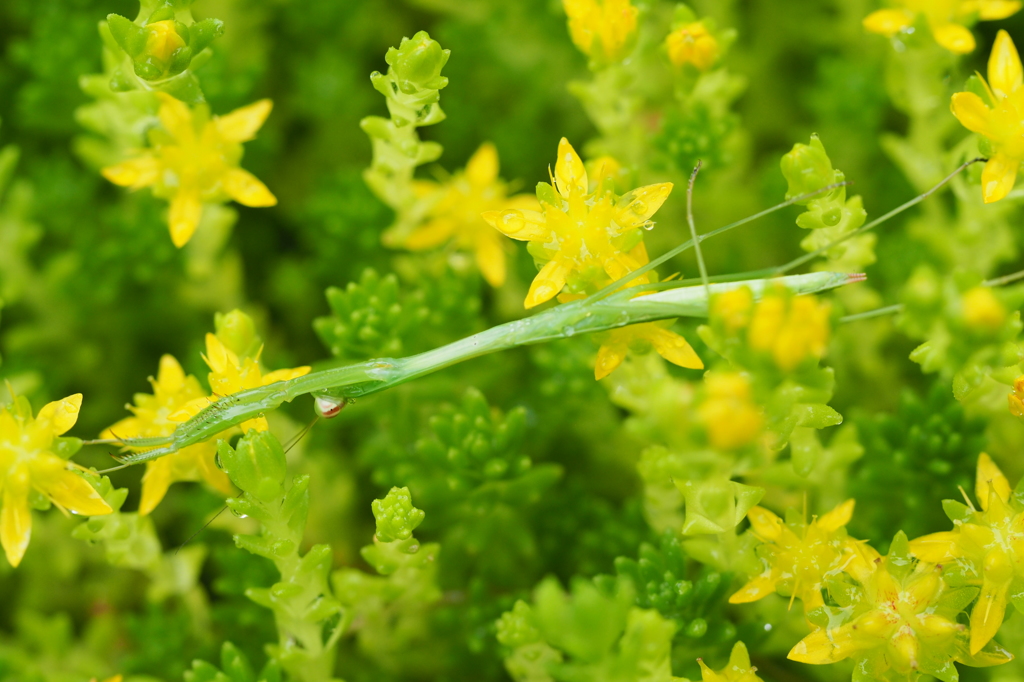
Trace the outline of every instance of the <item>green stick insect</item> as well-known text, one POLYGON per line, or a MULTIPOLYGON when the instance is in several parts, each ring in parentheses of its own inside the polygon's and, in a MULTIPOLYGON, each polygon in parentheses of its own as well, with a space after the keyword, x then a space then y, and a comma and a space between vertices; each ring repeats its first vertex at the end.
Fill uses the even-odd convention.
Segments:
POLYGON ((164 437, 120 439, 114 442, 136 451, 115 457, 124 465, 137 464, 175 453, 186 447, 210 439, 229 428, 274 409, 302 395, 313 394, 316 414, 327 419, 338 414, 349 401, 400 385, 468 359, 503 350, 640 323, 683 317, 707 317, 710 299, 717 294, 741 287, 749 287, 757 299, 767 288, 781 284, 799 295, 815 293, 867 279, 864 274, 824 272, 779 277, 784 273, 800 265, 841 242, 873 228, 931 195, 971 164, 984 159, 968 161, 928 191, 827 246, 776 268, 709 278, 704 269, 696 287, 693 280, 678 280, 621 288, 627 283, 685 251, 694 248, 701 263, 700 242, 790 206, 849 183, 838 183, 804 194, 748 217, 693 238, 587 298, 563 304, 527 318, 506 323, 427 352, 403 358, 380 358, 312 373, 297 378, 241 391, 218 399, 164 437))

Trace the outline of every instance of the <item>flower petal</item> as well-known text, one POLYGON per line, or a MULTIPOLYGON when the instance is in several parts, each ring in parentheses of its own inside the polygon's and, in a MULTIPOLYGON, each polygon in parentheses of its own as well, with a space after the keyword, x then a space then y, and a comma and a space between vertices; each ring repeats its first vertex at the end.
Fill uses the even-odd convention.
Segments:
POLYGON ((261 384, 264 386, 281 381, 285 381, 306 375, 310 372, 311 367, 307 366, 297 367, 298 368, 281 369, 270 372, 262 377, 261 384))
POLYGON ((809 664, 827 664, 840 661, 848 657, 853 651, 851 638, 843 626, 831 631, 818 630, 811 633, 793 647, 787 657, 792 660, 809 664))
POLYGON ((929 563, 943 563, 960 556, 959 541, 960 537, 959 533, 952 531, 945 531, 931 534, 914 539, 909 544, 911 554, 921 561, 929 563))
POLYGON ((883 9, 872 13, 865 18, 862 23, 866 30, 889 37, 912 25, 914 17, 912 12, 902 9, 883 9))
POLYGON ((568 198, 573 190, 585 195, 588 191, 588 179, 584 165, 579 156, 567 139, 563 137, 560 141, 558 149, 558 156, 555 167, 555 183, 560 194, 564 197, 568 198))
POLYGON ((549 300, 559 293, 566 283, 567 277, 573 266, 572 262, 561 255, 557 255, 544 266, 533 281, 524 303, 525 308, 530 309, 549 300))
POLYGON ((1006 477, 987 453, 981 453, 978 460, 976 479, 976 495, 981 505, 983 510, 988 510, 990 495, 994 491, 1003 502, 1008 500, 1012 490, 1006 477))
POLYGON ((770 542, 778 540, 782 536, 783 523, 779 516, 768 510, 759 506, 756 506, 751 508, 747 515, 751 525, 753 533, 763 542, 770 542))
POLYGON ((848 524, 852 517, 855 505, 855 499, 850 499, 836 506, 835 508, 818 518, 817 523, 818 527, 828 531, 833 532, 848 524))
POLYGON ((202 213, 202 206, 198 194, 195 190, 181 188, 175 195, 171 202, 169 214, 169 225, 172 241, 176 247, 180 248, 188 242, 198 226, 202 213))
POLYGON ((196 136, 193 124, 193 113, 185 103, 163 92, 157 92, 160 102, 158 116, 165 129, 179 142, 190 141, 196 136))
POLYGON ((977 3, 978 19, 988 21, 999 20, 1007 18, 1019 11, 1024 4, 1018 0, 979 0, 977 3))
POLYGON ((429 249, 439 246, 451 238, 455 232, 457 226, 454 220, 447 218, 436 218, 418 227, 409 235, 404 244, 405 248, 416 251, 429 249))
POLYGON ((3 486, 2 507, 0 511, 0 543, 5 551, 8 562, 15 568, 19 565, 30 541, 32 521, 28 501, 28 473, 23 467, 9 473, 3 486))
POLYGON ((78 393, 70 396, 62 400, 49 403, 40 410, 36 418, 38 422, 49 422, 54 435, 59 436, 67 432, 76 423, 82 402, 82 394, 78 393))
POLYGON ((102 169, 101 173, 104 178, 117 185, 136 189, 153 184, 159 176, 159 164, 155 157, 147 154, 102 169))
POLYGON ((966 54, 972 52, 977 46, 973 35, 966 27, 951 22, 939 24, 932 24, 931 29, 937 43, 946 49, 957 54, 966 54))
POLYGON ((704 369, 704 364, 692 347, 681 335, 660 327, 654 327, 647 337, 657 352, 666 360, 678 366, 690 369, 704 369))
POLYGON ((226 141, 239 143, 251 140, 255 137, 256 132, 260 129, 271 111, 273 104, 270 99, 264 99, 235 110, 223 116, 213 119, 219 133, 226 141))
POLYGON ((614 370, 618 368, 625 359, 627 352, 627 348, 624 344, 611 342, 603 344, 599 349, 595 363, 595 379, 600 380, 611 374, 614 370))
POLYGON ((971 613, 970 622, 970 651, 972 655, 977 654, 996 634, 1003 622, 1007 603, 1007 594, 1009 586, 1009 582, 998 584, 985 578, 978 600, 971 613))
POLYGON ((277 204, 277 199, 261 181, 246 170, 239 168, 232 168, 227 171, 224 178, 224 189, 231 198, 243 205, 251 207, 269 207, 277 204))
POLYGON ((748 603, 757 601, 775 592, 776 586, 778 580, 772 577, 771 572, 767 572, 752 579, 738 591, 729 597, 729 603, 734 604, 748 603))
POLYGON ((139 515, 149 515, 165 496, 172 481, 171 471, 172 467, 171 458, 181 453, 176 453, 147 463, 146 471, 142 479, 142 490, 139 511, 139 515))
POLYGON ((1014 185, 1020 164, 1020 160, 1009 156, 1001 152, 997 152, 989 159, 984 168, 982 175, 983 198, 985 203, 993 203, 1002 199, 1010 192, 1014 185))
POLYGON ((625 195, 618 201, 615 220, 622 228, 629 229, 639 226, 645 222, 659 210, 673 189, 673 183, 659 183, 638 188, 633 190, 625 195))
POLYGON ((478 266, 486 281, 493 287, 499 287, 504 283, 506 276, 505 254, 501 245, 500 237, 495 232, 487 232, 477 236, 475 243, 475 258, 478 266))
POLYGON ((964 127, 973 132, 988 136, 990 132, 990 122, 992 114, 991 110, 978 95, 970 92, 960 92, 953 95, 951 101, 951 111, 964 127))
POLYGON ((487 211, 480 214, 484 221, 507 236, 520 241, 530 241, 542 239, 549 233, 544 214, 533 210, 525 210, 508 209, 500 211, 487 211))
POLYGON ((157 385, 164 391, 171 393, 176 393, 183 388, 186 380, 185 374, 181 366, 173 356, 169 354, 165 354, 160 358, 157 380, 157 385))
POLYGON ((1024 83, 1024 72, 1018 52, 1008 33, 1004 30, 999 30, 989 60, 988 67, 989 83, 997 95, 1007 96, 1024 83))
POLYGON ((56 504, 77 514, 92 516, 110 514, 114 510, 83 477, 64 467, 68 465, 54 455, 53 464, 45 463, 33 478, 33 484, 56 504))
POLYGON ((238 357, 232 351, 227 348, 215 334, 207 333, 205 338, 206 352, 204 359, 212 371, 219 374, 224 374, 228 369, 239 365, 238 357))
POLYGON ((497 179, 499 170, 499 161, 496 148, 491 142, 484 142, 468 161, 465 170, 466 177, 472 185, 479 187, 486 187, 492 184, 497 179))

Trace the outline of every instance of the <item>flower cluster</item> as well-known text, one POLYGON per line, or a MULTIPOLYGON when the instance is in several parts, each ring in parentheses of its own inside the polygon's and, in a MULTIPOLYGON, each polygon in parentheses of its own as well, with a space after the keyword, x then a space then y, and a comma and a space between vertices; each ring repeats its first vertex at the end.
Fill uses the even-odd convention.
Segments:
POLYGON ((202 218, 204 204, 220 203, 232 199, 246 206, 257 207, 274 206, 277 200, 264 184, 249 172, 239 167, 243 152, 242 143, 253 139, 271 111, 272 102, 265 99, 222 116, 211 116, 208 107, 202 104, 193 108, 166 93, 157 93, 160 103, 158 115, 161 126, 152 128, 149 134, 150 148, 138 151, 133 158, 103 169, 103 176, 115 184, 136 189, 152 186, 154 195, 171 202, 168 220, 172 241, 180 248, 190 240, 202 218))
POLYGON ((1003 621, 1008 601, 1017 601, 1024 587, 1024 489, 1011 490, 1008 480, 986 454, 978 460, 976 492, 982 509, 947 500, 943 506, 956 527, 951 531, 936 533, 910 541, 900 530, 884 557, 866 543, 848 538, 843 527, 851 520, 854 502, 849 500, 809 524, 798 518, 781 519, 759 506, 747 513, 765 570, 729 599, 733 604, 754 601, 774 592, 801 599, 811 632, 790 650, 790 660, 821 665, 853 658, 858 674, 877 680, 916 679, 921 674, 956 680, 955 662, 982 668, 1007 662, 1014 657, 993 640, 1003 621), (972 604, 969 628, 958 616, 972 604))
POLYGON ((890 37, 911 29, 920 17, 924 19, 938 44, 951 52, 960 54, 972 52, 977 44, 966 24, 974 18, 987 21, 1007 18, 1020 10, 1023 4, 1015 0, 895 0, 895 8, 878 10, 864 19, 864 25, 869 31, 890 37))
MULTIPOLYGON (((151 379, 153 394, 138 393, 128 408, 133 414, 103 431, 102 438, 124 439, 172 435, 178 425, 218 399, 245 389, 258 387, 304 375, 310 371, 309 367, 277 370, 264 374, 258 360, 263 348, 251 318, 236 309, 226 315, 217 315, 215 322, 217 333, 206 335, 206 353, 203 357, 211 371, 208 376, 210 394, 205 393, 195 376, 186 376, 177 360, 168 354, 161 358, 157 379, 151 379)), ((149 462, 142 483, 142 497, 139 510, 142 515, 148 514, 158 505, 173 482, 202 480, 224 495, 231 495, 233 488, 225 473, 216 466, 217 442, 209 441, 189 446, 177 452, 149 462)), ((266 432, 268 425, 264 416, 243 423, 237 432, 245 433, 250 429, 266 432)))

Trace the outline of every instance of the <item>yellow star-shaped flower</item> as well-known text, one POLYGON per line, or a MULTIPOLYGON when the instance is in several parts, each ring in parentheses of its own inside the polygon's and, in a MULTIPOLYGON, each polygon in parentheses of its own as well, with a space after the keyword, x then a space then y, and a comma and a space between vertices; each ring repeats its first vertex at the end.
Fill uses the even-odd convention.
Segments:
POLYGON ((222 116, 211 116, 204 104, 193 110, 182 102, 164 93, 157 93, 160 103, 158 115, 162 127, 154 129, 150 135, 151 148, 142 150, 133 158, 102 170, 103 176, 115 184, 135 189, 152 186, 154 195, 170 201, 169 224, 172 241, 180 248, 189 241, 200 221, 205 203, 219 203, 232 199, 246 206, 257 207, 274 206, 277 200, 264 184, 249 172, 239 167, 243 152, 242 143, 253 139, 271 111, 272 102, 265 99, 222 116))
MULTIPOLYGON (((127 407, 134 414, 104 431, 101 437, 121 439, 140 437, 154 437, 170 435, 178 425, 178 420, 170 418, 195 400, 205 400, 206 394, 194 376, 186 376, 177 360, 168 354, 161 357, 157 379, 150 378, 153 394, 136 393, 133 405, 127 407)), ((203 480, 224 495, 231 495, 233 488, 226 474, 215 466, 216 444, 211 441, 187 447, 176 453, 148 462, 142 481, 142 491, 139 514, 149 514, 162 500, 173 482, 203 480)))
MULTIPOLYGON (((227 396, 242 390, 264 386, 280 381, 289 380, 306 374, 312 369, 308 366, 272 371, 264 375, 259 362, 262 346, 253 357, 241 357, 225 345, 217 335, 208 332, 206 336, 206 354, 202 357, 211 370, 208 379, 213 399, 203 397, 190 401, 177 413, 170 415, 171 420, 185 421, 219 398, 227 396)), ((264 416, 244 422, 239 426, 243 433, 251 429, 265 432, 269 427, 264 416)))
POLYGON ((649 219, 663 204, 673 187, 671 183, 662 183, 638 188, 620 197, 614 193, 609 176, 605 175, 592 188, 582 161, 568 141, 561 138, 552 184, 539 183, 537 193, 543 212, 513 209, 485 212, 482 217, 492 226, 513 239, 530 242, 529 249, 540 269, 530 288, 524 304, 526 308, 532 308, 553 298, 568 284, 570 294, 580 294, 590 292, 637 269, 641 265, 631 253, 642 240, 642 228, 650 225, 649 219))
POLYGON ((896 8, 877 10, 864 19, 863 24, 867 30, 890 37, 911 27, 920 15, 924 16, 937 43, 951 52, 963 54, 973 51, 976 45, 974 37, 964 24, 973 17, 983 20, 997 20, 1007 18, 1021 9, 1022 3, 1016 0, 895 0, 896 8))
POLYGON ((954 521, 954 530, 927 535, 910 542, 911 551, 921 560, 937 563, 953 562, 968 569, 970 575, 980 576, 981 593, 970 615, 971 630, 970 649, 972 654, 979 652, 995 635, 1002 623, 1010 595, 1024 594, 1024 505, 1019 494, 1015 494, 1005 476, 986 453, 979 457, 975 493, 982 509, 969 508, 966 517, 954 521))
POLYGON ((840 575, 858 552, 858 543, 847 536, 845 526, 852 517, 855 501, 850 499, 820 517, 816 517, 809 523, 787 523, 770 511, 761 507, 753 507, 748 513, 752 532, 763 544, 759 550, 766 569, 729 598, 729 602, 735 604, 757 601, 777 591, 793 598, 800 598, 806 612, 823 605, 822 586, 827 577, 840 575))
POLYGON ((952 112, 964 127, 991 140, 992 152, 982 174, 983 202, 990 203, 1003 199, 1013 188, 1020 165, 1024 158, 1024 71, 1016 48, 1008 33, 999 30, 988 64, 988 82, 982 81, 986 89, 988 103, 972 91, 953 94, 951 105, 952 112))
POLYGON ((483 212, 503 208, 513 208, 523 210, 536 210, 540 206, 531 195, 506 196, 507 186, 498 176, 499 166, 497 151, 492 143, 484 143, 469 160, 464 171, 456 174, 446 183, 416 182, 416 192, 422 196, 436 195, 436 201, 429 210, 426 221, 408 236, 403 245, 410 250, 432 249, 450 241, 458 248, 472 252, 483 276, 492 287, 502 286, 506 278, 505 246, 501 236, 480 217, 483 212))
POLYGON ((23 557, 31 538, 30 494, 34 491, 65 511, 88 516, 110 514, 112 509, 83 477, 75 473, 76 465, 56 453, 65 439, 59 438, 76 423, 82 401, 82 394, 75 394, 62 400, 49 403, 33 418, 28 402, 23 398, 16 398, 13 405, 0 407, 0 526, 0 541, 10 564, 17 567, 23 557))

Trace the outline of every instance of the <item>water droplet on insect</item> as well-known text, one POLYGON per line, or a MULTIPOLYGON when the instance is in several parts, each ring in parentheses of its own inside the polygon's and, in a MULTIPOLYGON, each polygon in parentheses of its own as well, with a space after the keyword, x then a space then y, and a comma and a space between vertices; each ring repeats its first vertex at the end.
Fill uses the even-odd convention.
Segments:
POLYGON ((249 517, 247 515, 236 510, 232 508, 231 510, 234 515, 239 518, 240 518, 244 519, 249 517))
POLYGON ((323 418, 328 419, 337 416, 346 405, 348 401, 344 398, 337 398, 329 396, 316 396, 315 401, 314 408, 317 415, 323 418))

